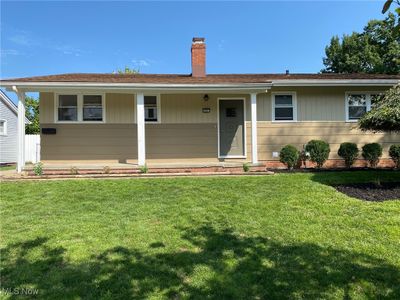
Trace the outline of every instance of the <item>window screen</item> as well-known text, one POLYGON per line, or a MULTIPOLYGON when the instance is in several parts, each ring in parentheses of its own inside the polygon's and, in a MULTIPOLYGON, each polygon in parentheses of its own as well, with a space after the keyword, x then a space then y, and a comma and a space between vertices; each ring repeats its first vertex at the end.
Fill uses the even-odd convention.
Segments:
POLYGON ((77 121, 77 105, 78 99, 77 95, 59 95, 58 118, 59 121, 77 121))

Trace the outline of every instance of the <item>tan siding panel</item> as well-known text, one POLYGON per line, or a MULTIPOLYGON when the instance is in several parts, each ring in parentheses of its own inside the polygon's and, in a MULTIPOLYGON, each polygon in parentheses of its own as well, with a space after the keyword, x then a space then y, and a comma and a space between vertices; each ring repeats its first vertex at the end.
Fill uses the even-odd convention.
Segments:
MULTIPOLYGON (((117 161, 136 160, 137 156, 137 129, 135 124, 42 124, 42 127, 53 127, 57 129, 57 134, 53 135, 41 135, 41 149, 42 160, 46 161, 57 160, 113 160, 117 161)), ((185 159, 189 162, 193 159, 215 160, 217 156, 217 128, 216 123, 209 123, 205 124, 146 124, 146 155, 148 159, 185 159)))
POLYGON ((40 123, 54 123, 54 93, 41 92, 39 95, 39 105, 40 113, 39 115, 40 123))
MULTIPOLYGON (((137 148, 136 125, 132 124, 121 125, 117 124, 52 124, 51 127, 57 128, 57 134, 53 135, 41 135, 41 160, 95 160, 108 159, 121 160, 136 159, 137 148)), ((42 127, 47 127, 51 124, 42 124, 42 127)))
POLYGON ((210 123, 217 122, 217 104, 218 98, 245 98, 246 100, 247 119, 250 119, 249 104, 249 94, 209 94, 209 101, 203 101, 204 94, 161 94, 161 122, 165 124, 190 123, 210 123), (202 108, 209 108, 211 109, 210 113, 203 113, 202 108))
POLYGON ((135 119, 135 94, 110 93, 106 93, 106 122, 111 124, 122 123, 126 123, 130 124, 134 123, 135 119))
POLYGON ((148 159, 196 159, 200 158, 207 159, 215 159, 217 156, 217 125, 214 123, 208 123, 204 124, 150 124, 146 125, 146 154, 148 159))
POLYGON ((274 87, 266 93, 262 93, 258 95, 258 121, 270 121, 272 116, 272 105, 271 101, 272 93, 277 92, 296 92, 297 96, 297 113, 298 121, 345 121, 345 93, 353 91, 368 91, 372 92, 377 91, 383 91, 388 88, 376 87, 349 87, 274 87))
POLYGON ((258 122, 258 148, 260 160, 266 160, 277 159, 272 157, 272 152, 276 151, 279 152, 282 147, 287 144, 292 144, 300 150, 306 143, 312 139, 321 139, 326 141, 330 144, 331 150, 330 158, 338 158, 337 153, 340 143, 347 142, 352 142, 357 143, 360 149, 365 143, 376 142, 382 144, 384 148, 384 153, 383 158, 387 158, 390 145, 396 143, 400 143, 400 134, 391 133, 364 133, 357 129, 355 124, 351 124, 342 122, 314 122, 292 123, 282 123, 258 122))

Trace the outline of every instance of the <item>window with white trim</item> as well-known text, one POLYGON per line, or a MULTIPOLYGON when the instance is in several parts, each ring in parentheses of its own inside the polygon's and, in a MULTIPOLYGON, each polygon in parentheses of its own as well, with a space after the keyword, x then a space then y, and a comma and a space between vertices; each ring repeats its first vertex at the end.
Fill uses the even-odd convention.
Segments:
POLYGON ((148 122, 159 122, 160 116, 159 117, 160 112, 159 103, 159 97, 154 95, 145 95, 144 98, 144 105, 145 121, 148 122))
POLYGON ((0 135, 4 136, 7 135, 7 121, 5 120, 0 120, 0 135))
POLYGON ((59 122, 104 122, 104 96, 100 94, 58 94, 56 97, 56 120, 59 122))
POLYGON ((280 94, 273 94, 273 121, 296 121, 297 118, 296 113, 296 103, 295 94, 293 93, 282 93, 280 94))
POLYGON ((365 93, 351 92, 346 94, 346 121, 355 122, 359 120, 365 113, 371 110, 371 109, 376 103, 382 95, 379 93, 365 93))

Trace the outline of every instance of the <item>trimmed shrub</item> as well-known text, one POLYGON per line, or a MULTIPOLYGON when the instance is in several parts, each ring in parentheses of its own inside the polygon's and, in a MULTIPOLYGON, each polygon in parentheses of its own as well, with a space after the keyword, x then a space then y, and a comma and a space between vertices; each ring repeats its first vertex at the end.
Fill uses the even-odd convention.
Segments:
POLYGON ((295 147, 292 145, 287 145, 283 147, 280 152, 280 162, 286 164, 289 170, 293 169, 294 166, 298 163, 299 157, 299 152, 296 147, 295 147))
POLYGON ((368 161, 371 167, 375 168, 377 165, 381 156, 382 156, 382 147, 380 144, 376 143, 368 143, 370 144, 365 144, 362 148, 362 155, 364 159, 368 161))
POLYGON ((396 166, 396 168, 400 169, 400 144, 394 145, 396 144, 392 145, 391 145, 389 149, 389 154, 391 158, 394 162, 396 166))
POLYGON ((242 167, 243 167, 243 171, 245 172, 249 172, 250 171, 250 167, 248 163, 244 163, 242 167))
POLYGON ((327 159, 328 159, 330 151, 330 148, 328 143, 322 140, 310 140, 305 147, 306 152, 308 152, 311 161, 317 164, 317 168, 321 168, 327 159))
POLYGON ((352 166, 357 157, 359 153, 359 150, 356 144, 354 143, 353 143, 346 142, 341 144, 339 149, 338 151, 338 155, 344 159, 346 167, 349 168, 352 166))

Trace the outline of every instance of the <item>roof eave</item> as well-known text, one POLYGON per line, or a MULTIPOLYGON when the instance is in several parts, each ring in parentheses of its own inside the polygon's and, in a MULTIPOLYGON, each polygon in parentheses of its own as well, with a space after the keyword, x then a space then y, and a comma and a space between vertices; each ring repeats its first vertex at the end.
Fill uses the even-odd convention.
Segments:
POLYGON ((206 91, 225 91, 234 90, 241 91, 266 90, 271 88, 272 84, 271 82, 267 83, 251 83, 229 84, 163 84, 141 83, 104 83, 82 82, 22 82, 14 81, 16 82, 9 81, 11 82, 0 82, 0 86, 9 89, 13 89, 13 87, 18 87, 18 89, 26 91, 38 91, 46 89, 100 89, 121 90, 144 91, 206 91))
POLYGON ((306 79, 302 80, 275 80, 272 82, 273 86, 332 86, 355 86, 353 85, 362 86, 392 86, 396 84, 400 83, 400 80, 396 79, 350 79, 346 80, 340 79, 331 80, 323 79, 306 79))
POLYGON ((337 79, 333 80, 329 79, 304 79, 302 80, 296 79, 286 80, 274 80, 270 82, 260 83, 240 83, 202 84, 182 84, 164 83, 160 84, 148 83, 107 83, 85 82, 32 82, 10 81, 1 81, 0 86, 11 90, 14 86, 26 91, 39 91, 47 89, 111 89, 141 91, 145 91, 149 90, 154 91, 225 91, 233 90, 240 91, 267 90, 274 86, 336 86, 392 86, 399 83, 399 79, 337 79))

